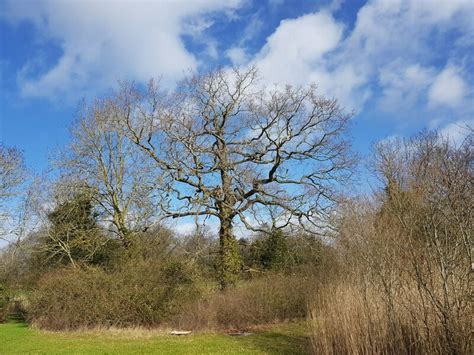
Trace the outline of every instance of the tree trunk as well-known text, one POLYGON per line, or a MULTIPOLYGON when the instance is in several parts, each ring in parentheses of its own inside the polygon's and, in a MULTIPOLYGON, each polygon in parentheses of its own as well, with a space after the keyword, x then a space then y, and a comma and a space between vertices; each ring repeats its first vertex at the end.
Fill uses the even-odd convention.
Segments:
POLYGON ((220 247, 219 274, 219 281, 221 289, 223 290, 235 285, 241 268, 241 260, 238 248, 238 245, 233 233, 232 219, 228 217, 220 217, 220 229, 219 233, 220 241, 220 247))

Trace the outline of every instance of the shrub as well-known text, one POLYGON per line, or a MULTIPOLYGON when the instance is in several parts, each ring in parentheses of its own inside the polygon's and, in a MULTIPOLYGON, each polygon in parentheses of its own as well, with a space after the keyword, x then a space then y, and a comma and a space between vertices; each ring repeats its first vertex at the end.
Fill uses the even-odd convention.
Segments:
POLYGON ((287 244, 287 236, 281 231, 276 230, 268 235, 259 236, 251 245, 251 260, 250 264, 260 269, 278 271, 284 270, 289 265, 291 256, 287 244))
POLYGON ((25 319, 25 312, 26 298, 22 295, 10 289, 4 284, 0 283, 0 323, 7 321, 9 317, 20 319, 25 319))
POLYGON ((107 272, 101 269, 91 267, 76 269, 60 269, 44 276, 40 281, 32 297, 28 315, 29 321, 42 328, 52 330, 59 330, 103 326, 107 327, 114 326, 120 327, 137 326, 149 327, 158 325, 164 320, 175 313, 189 300, 195 298, 199 291, 196 285, 196 273, 189 265, 176 261, 172 261, 162 265, 146 263, 126 266, 113 272, 107 272))
POLYGON ((0 322, 4 322, 7 318, 8 313, 9 309, 10 300, 5 286, 1 283, 0 284, 0 322))
POLYGON ((268 234, 260 233, 253 240, 243 239, 239 239, 240 249, 246 269, 251 272, 262 271, 281 273, 289 275, 293 274, 304 275, 312 275, 321 281, 328 276, 332 278, 337 271, 339 262, 337 256, 335 248, 317 236, 306 233, 285 234, 282 230, 275 230, 268 234))
POLYGON ((313 294, 316 283, 314 279, 302 276, 286 276, 270 274, 241 284, 237 287, 223 292, 212 292, 191 303, 181 312, 171 320, 168 324, 188 329, 226 330, 244 330, 250 327, 260 325, 302 318, 307 315, 307 306, 309 297, 313 294))

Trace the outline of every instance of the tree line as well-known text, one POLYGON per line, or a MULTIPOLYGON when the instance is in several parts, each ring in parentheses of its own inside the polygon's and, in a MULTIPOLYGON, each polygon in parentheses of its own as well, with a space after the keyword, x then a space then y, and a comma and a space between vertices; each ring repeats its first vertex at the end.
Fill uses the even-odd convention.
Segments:
MULTIPOLYGON (((337 199, 337 186, 349 177, 353 163, 346 131, 350 116, 342 111, 335 100, 329 100, 318 95, 315 87, 265 89, 259 84, 256 70, 218 70, 207 74, 190 76, 181 82, 173 92, 165 92, 152 80, 145 89, 131 83, 123 83, 118 91, 89 105, 84 104, 71 131, 71 143, 55 163, 60 171, 60 180, 56 186, 55 199, 58 210, 47 215, 53 225, 57 219, 67 220, 68 213, 76 217, 87 213, 91 202, 100 219, 126 248, 132 247, 135 234, 166 218, 192 217, 215 218, 219 225, 219 280, 222 290, 234 284, 242 265, 233 229, 238 224, 255 233, 298 226, 317 233, 327 226, 327 218, 337 199), (76 195, 75 205, 71 205, 72 194, 76 195)), ((96 241, 69 235, 76 226, 65 224, 63 234, 53 229, 50 237, 58 254, 65 255, 71 264, 75 263, 71 250, 76 242, 88 250, 81 258, 90 258, 97 249, 96 241)), ((84 232, 90 234, 88 221, 84 220, 84 232)))
POLYGON ((83 103, 72 126, 70 143, 53 159, 54 179, 34 178, 29 187, 25 183, 27 172, 20 151, 0 145, 0 237, 9 242, 0 255, 2 270, 0 286, 13 290, 9 299, 19 300, 30 320, 49 330, 79 327, 183 324, 199 328, 235 328, 302 317, 312 319, 312 348, 317 353, 469 353, 471 348, 469 310, 471 299, 473 204, 473 130, 465 126, 465 140, 456 143, 434 131, 424 131, 410 138, 391 139, 374 144, 365 172, 377 179, 377 187, 366 193, 354 193, 343 187, 357 185, 357 156, 352 152, 349 128, 351 115, 344 112, 335 100, 319 95, 316 87, 263 87, 254 68, 189 75, 172 90, 166 90, 153 80, 146 86, 125 82, 117 90, 90 103, 83 103), (166 227, 169 219, 196 223, 196 230, 183 238, 166 227), (210 222, 218 224, 216 236, 205 227, 210 222), (222 292, 212 292, 214 282, 222 292))

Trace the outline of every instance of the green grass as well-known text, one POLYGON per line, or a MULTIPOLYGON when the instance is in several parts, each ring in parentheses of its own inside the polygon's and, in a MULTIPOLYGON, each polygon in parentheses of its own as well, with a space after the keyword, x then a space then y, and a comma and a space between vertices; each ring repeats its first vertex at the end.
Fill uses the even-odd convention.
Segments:
POLYGON ((30 328, 25 323, 17 322, 13 322, 5 324, 0 324, 0 355, 15 354, 304 354, 308 353, 308 343, 305 324, 287 324, 276 326, 268 330, 260 331, 248 336, 240 337, 232 337, 226 334, 202 333, 179 337, 162 334, 138 334, 122 332, 105 331, 83 332, 45 332, 30 328))

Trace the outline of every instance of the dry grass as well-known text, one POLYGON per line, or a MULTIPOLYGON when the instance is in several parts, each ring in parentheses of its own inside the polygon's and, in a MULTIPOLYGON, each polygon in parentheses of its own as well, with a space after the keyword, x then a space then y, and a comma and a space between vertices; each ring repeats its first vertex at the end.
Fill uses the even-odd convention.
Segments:
POLYGON ((428 311, 428 316, 424 317, 418 307, 416 299, 399 299, 394 307, 393 313, 389 312, 386 301, 380 293, 371 288, 365 288, 359 285, 351 284, 341 284, 335 286, 327 287, 319 293, 312 306, 311 316, 312 328, 311 340, 314 353, 319 354, 465 354, 472 353, 472 348, 469 329, 464 326, 469 323, 469 315, 465 314, 463 319, 457 319, 457 324, 452 325, 457 331, 453 344, 449 344, 445 336, 443 328, 435 314, 434 310, 428 311))
POLYGON ((101 337, 123 339, 131 340, 136 339, 150 339, 158 336, 169 335, 173 329, 169 328, 156 328, 134 327, 118 328, 120 327, 96 327, 94 328, 79 328, 67 331, 54 331, 39 329, 37 330, 43 334, 53 334, 56 336, 61 336, 63 335, 67 337, 73 336, 96 337, 101 337))

